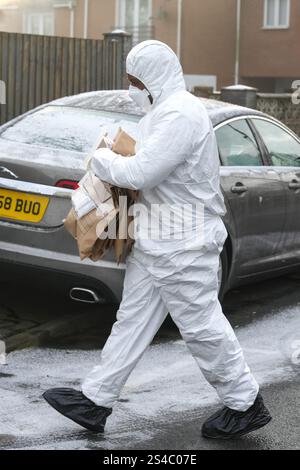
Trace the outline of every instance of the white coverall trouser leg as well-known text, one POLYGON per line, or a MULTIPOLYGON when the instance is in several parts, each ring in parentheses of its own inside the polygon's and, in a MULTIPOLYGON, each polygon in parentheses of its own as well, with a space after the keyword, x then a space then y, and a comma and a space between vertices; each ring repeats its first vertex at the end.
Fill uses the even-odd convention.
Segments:
POLYGON ((214 245, 202 255, 201 251, 184 252, 170 257, 157 257, 140 253, 134 253, 128 257, 124 286, 123 299, 117 314, 117 320, 113 326, 111 333, 102 351, 100 363, 88 374, 82 385, 82 391, 90 399, 99 406, 111 407, 115 404, 128 377, 152 340, 169 312, 188 348, 206 379, 216 390, 223 403, 230 408, 244 412, 254 403, 259 388, 246 363, 239 343, 228 321, 224 315, 218 299, 218 273, 220 250, 218 246, 214 245))

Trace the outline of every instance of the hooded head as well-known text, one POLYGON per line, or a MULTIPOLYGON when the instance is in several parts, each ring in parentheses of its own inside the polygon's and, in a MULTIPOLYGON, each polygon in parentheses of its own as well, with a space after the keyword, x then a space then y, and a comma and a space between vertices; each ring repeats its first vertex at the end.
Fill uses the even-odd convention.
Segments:
POLYGON ((152 96, 154 106, 160 103, 169 96, 175 93, 186 89, 182 68, 176 55, 171 48, 162 42, 152 40, 142 42, 133 48, 128 55, 126 65, 127 73, 141 81, 152 96))

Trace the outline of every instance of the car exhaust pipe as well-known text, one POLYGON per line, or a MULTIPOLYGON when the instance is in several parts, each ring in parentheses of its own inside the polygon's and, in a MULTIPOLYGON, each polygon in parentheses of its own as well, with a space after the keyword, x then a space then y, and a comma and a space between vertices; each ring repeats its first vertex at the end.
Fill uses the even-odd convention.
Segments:
POLYGON ((85 288, 75 287, 70 290, 70 298, 75 301, 80 302, 86 303, 93 304, 105 303, 105 299, 101 297, 99 297, 97 293, 95 291, 85 288))

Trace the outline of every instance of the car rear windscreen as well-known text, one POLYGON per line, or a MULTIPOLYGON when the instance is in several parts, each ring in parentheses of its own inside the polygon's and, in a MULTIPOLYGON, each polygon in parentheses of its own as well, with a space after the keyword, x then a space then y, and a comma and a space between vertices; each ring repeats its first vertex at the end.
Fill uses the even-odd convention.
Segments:
POLYGON ((137 125, 140 117, 115 112, 111 112, 72 107, 50 105, 25 117, 9 128, 1 134, 1 138, 13 142, 57 149, 61 149, 78 152, 86 153, 91 150, 96 140, 102 135, 108 132, 109 137, 114 138, 120 126, 131 136, 136 139, 137 125))

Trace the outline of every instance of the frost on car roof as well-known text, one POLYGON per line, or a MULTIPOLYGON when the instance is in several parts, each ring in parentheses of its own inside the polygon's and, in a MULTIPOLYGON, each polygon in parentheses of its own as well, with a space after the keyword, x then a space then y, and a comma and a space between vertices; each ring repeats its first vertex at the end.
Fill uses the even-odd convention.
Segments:
POLYGON ((119 90, 115 91, 96 91, 84 93, 59 99, 52 102, 50 104, 66 106, 71 106, 96 110, 102 110, 142 116, 144 114, 141 110, 133 101, 130 97, 127 90, 119 90))
MULTIPOLYGON (((130 98, 127 90, 116 90, 114 91, 95 91, 62 98, 54 101, 50 104, 58 105, 71 106, 99 110, 103 110, 115 112, 126 113, 141 116, 144 114, 137 105, 130 98)), ((263 114, 258 111, 251 109, 212 99, 198 98, 203 102, 214 125, 217 125, 225 120, 235 116, 252 114, 259 115, 263 114)))
POLYGON ((264 114, 254 109, 249 108, 240 106, 225 102, 211 99, 201 98, 201 100, 206 108, 214 126, 219 124, 224 121, 237 116, 258 115, 264 114))

